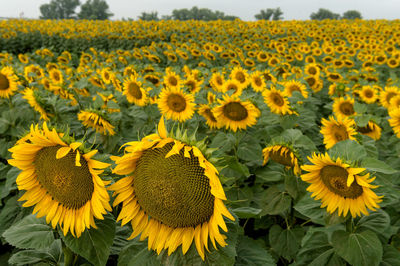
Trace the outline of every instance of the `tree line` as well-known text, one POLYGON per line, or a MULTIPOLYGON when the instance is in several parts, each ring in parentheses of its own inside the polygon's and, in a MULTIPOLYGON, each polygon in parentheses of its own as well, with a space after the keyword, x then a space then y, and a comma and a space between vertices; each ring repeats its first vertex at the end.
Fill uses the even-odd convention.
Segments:
MULTIPOLYGON (((51 3, 40 5, 41 19, 78 19, 101 20, 108 19, 114 15, 109 11, 109 7, 105 0, 88 0, 83 4, 81 5, 80 0, 51 0, 51 3), (78 14, 75 10, 80 6, 80 11, 78 14)), ((202 20, 206 21, 219 20, 234 20, 239 18, 237 16, 227 15, 220 11, 213 11, 207 8, 199 8, 195 6, 190 9, 174 9, 171 15, 163 15, 160 17, 157 11, 149 12, 142 12, 138 17, 139 20, 151 21, 166 20, 179 20, 183 21, 188 20, 202 20)), ((341 15, 324 8, 320 8, 317 12, 313 12, 310 16, 310 19, 314 20, 335 19, 362 19, 362 16, 360 12, 356 10, 350 10, 345 12, 341 15)), ((269 8, 262 10, 253 17, 258 20, 283 20, 283 11, 278 7, 276 8, 269 8)), ((127 20, 134 20, 130 18, 127 20)))

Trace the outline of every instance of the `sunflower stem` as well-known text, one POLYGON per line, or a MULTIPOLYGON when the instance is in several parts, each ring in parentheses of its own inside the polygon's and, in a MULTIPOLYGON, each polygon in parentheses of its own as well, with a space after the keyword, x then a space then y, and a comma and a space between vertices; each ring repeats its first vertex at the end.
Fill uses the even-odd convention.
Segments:
POLYGON ((353 218, 351 217, 349 217, 346 221, 346 231, 350 233, 352 233, 354 228, 353 218))
POLYGON ((67 247, 63 241, 62 242, 62 247, 64 255, 64 265, 67 266, 71 266, 75 265, 77 258, 76 254, 75 254, 67 247))

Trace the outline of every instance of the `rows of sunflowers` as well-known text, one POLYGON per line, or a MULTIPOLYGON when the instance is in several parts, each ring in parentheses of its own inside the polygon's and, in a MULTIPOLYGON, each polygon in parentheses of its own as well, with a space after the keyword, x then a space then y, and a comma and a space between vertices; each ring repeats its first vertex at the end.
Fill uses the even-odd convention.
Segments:
POLYGON ((156 22, 0 20, 0 213, 1 265, 107 265, 400 265, 400 21, 373 20, 337 21, 232 22, 166 21, 156 22))

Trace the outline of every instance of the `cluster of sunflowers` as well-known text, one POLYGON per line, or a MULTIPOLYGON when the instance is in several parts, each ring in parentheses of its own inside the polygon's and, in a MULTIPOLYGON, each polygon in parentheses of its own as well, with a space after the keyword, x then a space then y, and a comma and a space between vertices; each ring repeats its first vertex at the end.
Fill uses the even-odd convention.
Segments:
MULTIPOLYGON (((121 264, 134 259, 133 250, 157 264, 163 263, 192 264, 185 256, 193 253, 204 263, 224 265, 245 264, 247 259, 262 264, 330 264, 376 265, 385 262, 385 256, 400 256, 399 210, 400 92, 400 38, 398 21, 363 21, 209 22, 184 22, 36 21, 14 20, 0 22, 0 36, 5 39, 32 32, 74 40, 97 37, 128 40, 138 45, 130 50, 93 48, 76 53, 48 48, 17 54, 0 51, 0 144, 1 173, 5 173, 2 216, 17 205, 16 198, 58 232, 63 243, 65 261, 72 251, 79 260, 102 265, 117 255, 121 264), (111 216, 112 226, 131 224, 121 235, 126 246, 116 244, 113 234, 107 250, 107 256, 100 262, 72 244, 87 240, 86 235, 96 231, 97 222, 111 216), (353 245, 353 238, 367 238, 353 257, 345 252, 353 245), (171 259, 181 245, 183 257, 171 259), (357 252, 370 253, 372 257, 365 261, 357 252), (137 247, 143 243, 149 251, 138 252, 137 247), (248 245, 256 251, 248 256, 248 245), (150 44, 141 43, 146 38, 153 40, 150 44), (321 243, 312 242, 315 236, 321 243), (13 166, 23 171, 17 173, 13 166)), ((0 225, 7 243, 20 247, 12 238, 15 222, 26 219, 26 212, 0 225)), ((14 254, 9 261, 17 260, 14 254)))

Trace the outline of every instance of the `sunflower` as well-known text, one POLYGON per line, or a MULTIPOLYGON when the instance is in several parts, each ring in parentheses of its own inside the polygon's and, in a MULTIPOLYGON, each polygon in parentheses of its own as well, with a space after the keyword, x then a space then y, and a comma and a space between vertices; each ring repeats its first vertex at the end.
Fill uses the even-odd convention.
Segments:
POLYGON ((325 144, 326 149, 330 149, 332 147, 337 143, 346 139, 355 140, 354 134, 355 136, 357 133, 355 129, 356 125, 354 120, 346 117, 342 117, 335 120, 333 116, 330 116, 328 120, 323 117, 321 121, 322 125, 320 132, 324 137, 323 143, 325 144))
POLYGON ((390 107, 390 100, 395 96, 400 95, 400 91, 398 87, 394 86, 388 86, 390 87, 385 87, 385 89, 384 90, 380 92, 380 96, 379 98, 380 102, 383 107, 388 108, 390 107))
POLYGON ((194 94, 200 91, 201 90, 201 86, 203 82, 202 80, 197 80, 195 76, 196 75, 188 75, 187 79, 183 81, 183 85, 188 88, 189 92, 193 94, 194 94))
POLYGON ((179 89, 181 87, 182 83, 181 78, 174 72, 168 68, 166 70, 166 74, 164 77, 164 82, 165 86, 171 88, 175 89, 179 89))
POLYGON ((268 70, 265 70, 263 73, 264 80, 267 82, 270 82, 275 83, 277 80, 275 76, 268 70))
POLYGON ((341 117, 349 117, 357 114, 356 113, 354 110, 354 99, 350 98, 339 97, 339 98, 334 99, 334 102, 332 108, 334 113, 338 118, 341 117))
POLYGON ((370 178, 369 173, 362 175, 359 174, 364 172, 366 168, 356 168, 352 167, 339 158, 332 160, 328 154, 322 154, 318 155, 314 153, 312 157, 308 157, 309 161, 313 164, 300 166, 302 169, 309 172, 300 176, 302 180, 311 184, 306 190, 313 193, 310 197, 315 197, 315 200, 321 200, 322 203, 321 208, 327 207, 328 213, 333 213, 338 209, 338 215, 345 217, 349 212, 353 218, 362 214, 369 215, 367 208, 373 211, 380 207, 378 204, 383 196, 377 196, 372 189, 378 186, 370 184, 374 181, 375 177, 370 178))
POLYGON ((41 119, 47 121, 49 120, 49 116, 53 116, 52 114, 48 114, 43 106, 42 101, 38 95, 36 94, 34 89, 30 88, 26 88, 22 94, 24 95, 23 98, 27 100, 30 106, 36 111, 40 113, 41 119))
POLYGON ((214 73, 213 73, 209 81, 209 82, 211 86, 214 90, 215 91, 219 92, 223 92, 223 86, 225 82, 225 79, 222 73, 216 72, 214 73))
POLYGON ((233 79, 230 79, 226 81, 225 82, 223 85, 223 92, 226 93, 228 92, 231 93, 232 96, 239 96, 242 94, 243 88, 238 81, 233 79))
POLYGON ((301 171, 299 163, 299 157, 296 153, 293 148, 292 149, 289 145, 283 144, 276 144, 267 147, 263 149, 262 153, 264 158, 263 165, 265 165, 269 160, 270 159, 274 161, 283 165, 288 168, 293 168, 295 176, 296 175, 300 175, 301 171))
POLYGON ((153 73, 154 74, 146 74, 143 78, 143 80, 152 84, 156 87, 160 86, 161 82, 159 77, 153 73))
POLYGON ((97 133, 98 132, 104 135, 113 135, 115 134, 114 127, 103 115, 98 112, 93 111, 89 110, 83 110, 78 113, 78 120, 82 121, 82 123, 85 127, 89 127, 95 129, 97 133))
POLYGON ((310 63, 312 64, 307 64, 305 67, 304 71, 307 75, 312 76, 317 76, 317 78, 320 74, 320 70, 316 63, 310 63))
POLYGON ((306 98, 308 97, 308 93, 307 89, 305 85, 297 81, 293 80, 285 82, 284 83, 284 90, 286 94, 289 97, 291 97, 294 91, 296 91, 300 92, 303 97, 306 98))
POLYGON ((63 75, 61 71, 60 70, 55 68, 56 69, 51 69, 49 72, 49 76, 51 80, 52 83, 56 85, 62 85, 64 81, 63 75))
POLYGON ((369 121, 366 126, 362 127, 358 127, 357 125, 357 132, 359 132, 361 134, 366 135, 370 137, 375 140, 376 140, 380 139, 381 135, 381 129, 378 124, 372 121, 369 121))
POLYGON ((29 57, 25 54, 18 54, 18 58, 21 63, 25 64, 29 63, 29 57))
POLYGON ((137 80, 136 76, 130 74, 129 78, 126 78, 123 83, 123 95, 125 95, 129 103, 133 103, 136 105, 140 106, 144 106, 147 104, 148 98, 146 90, 142 87, 142 83, 141 82, 137 80))
POLYGON ((111 83, 111 79, 113 74, 110 68, 105 68, 101 70, 101 76, 102 80, 105 84, 109 84, 111 83))
POLYGON ((361 90, 359 91, 359 95, 362 101, 363 101, 366 103, 371 104, 375 102, 378 98, 378 93, 376 89, 372 86, 363 86, 361 90))
POLYGON ((241 66, 235 66, 231 72, 230 77, 231 79, 237 81, 240 86, 241 89, 245 89, 249 84, 250 82, 249 75, 246 70, 240 67, 241 66))
POLYGON ((33 213, 40 217, 46 216, 46 222, 51 224, 54 229, 58 223, 65 236, 69 231, 73 236, 80 237, 85 228, 96 227, 94 218, 103 219, 103 214, 111 210, 109 203, 109 196, 105 187, 107 183, 98 176, 104 171, 99 169, 104 169, 110 165, 91 158, 96 154, 97 150, 86 152, 81 142, 70 142, 70 136, 63 137, 64 133, 58 133, 55 129, 49 130, 45 122, 40 130, 38 125, 32 126, 30 132, 10 150, 13 159, 7 160, 10 164, 22 170, 16 180, 18 190, 27 190, 18 201, 27 201, 21 206, 26 207, 34 206, 33 213))
POLYGON ((219 126, 225 126, 226 129, 230 129, 235 132, 239 129, 245 129, 256 124, 257 120, 255 119, 260 116, 260 112, 258 108, 248 101, 242 102, 238 97, 232 96, 224 95, 222 100, 218 100, 220 105, 213 108, 213 113, 216 119, 220 124, 219 126))
POLYGON ((251 74, 250 73, 250 77, 251 85, 252 87, 255 92, 262 92, 266 87, 266 83, 263 76, 263 73, 259 71, 256 71, 251 74))
POLYGON ((19 86, 18 78, 14 73, 13 68, 7 66, 0 69, 0 98, 9 98, 10 96, 14 94, 14 92, 18 90, 18 84, 19 86))
POLYGON ((219 124, 213 113, 212 108, 205 104, 201 104, 197 111, 198 113, 206 119, 206 123, 211 129, 218 128, 219 128, 219 124))
POLYGON ((285 92, 280 91, 272 87, 268 91, 268 89, 263 92, 264 100, 264 101, 268 106, 270 108, 271 112, 282 115, 295 113, 295 112, 291 110, 289 101, 288 100, 285 92))
POLYGON ((400 108, 395 108, 397 109, 391 109, 389 112, 390 119, 388 119, 389 123, 397 137, 400 138, 400 108))
POLYGON ((201 151, 195 146, 190 145, 185 141, 181 141, 166 132, 163 118, 161 118, 158 129, 158 134, 151 134, 140 141, 126 142, 125 154, 121 157, 113 157, 117 166, 112 171, 120 175, 128 175, 109 187, 116 196, 113 205, 115 206, 122 203, 122 208, 116 221, 122 220, 122 226, 130 222, 134 232, 128 239, 132 239, 140 235, 140 240, 148 239, 148 248, 155 250, 158 254, 163 250, 168 249, 168 256, 181 245, 183 254, 187 252, 194 241, 199 256, 204 260, 205 256, 205 247, 208 251, 208 239, 217 250, 216 242, 223 247, 227 245, 225 241, 226 236, 220 233, 219 226, 227 233, 227 229, 223 216, 234 221, 234 217, 228 211, 223 202, 226 198, 215 167, 206 159, 201 151))
POLYGON ((44 72, 42 68, 40 66, 36 65, 29 65, 24 68, 24 73, 25 79, 29 82, 33 82, 37 80, 39 80, 44 77, 44 72))
POLYGON ((186 94, 180 88, 167 87, 162 90, 157 101, 158 107, 163 115, 165 115, 167 119, 172 119, 181 122, 185 121, 189 119, 193 116, 195 104, 194 102, 194 98, 193 94, 186 94))

